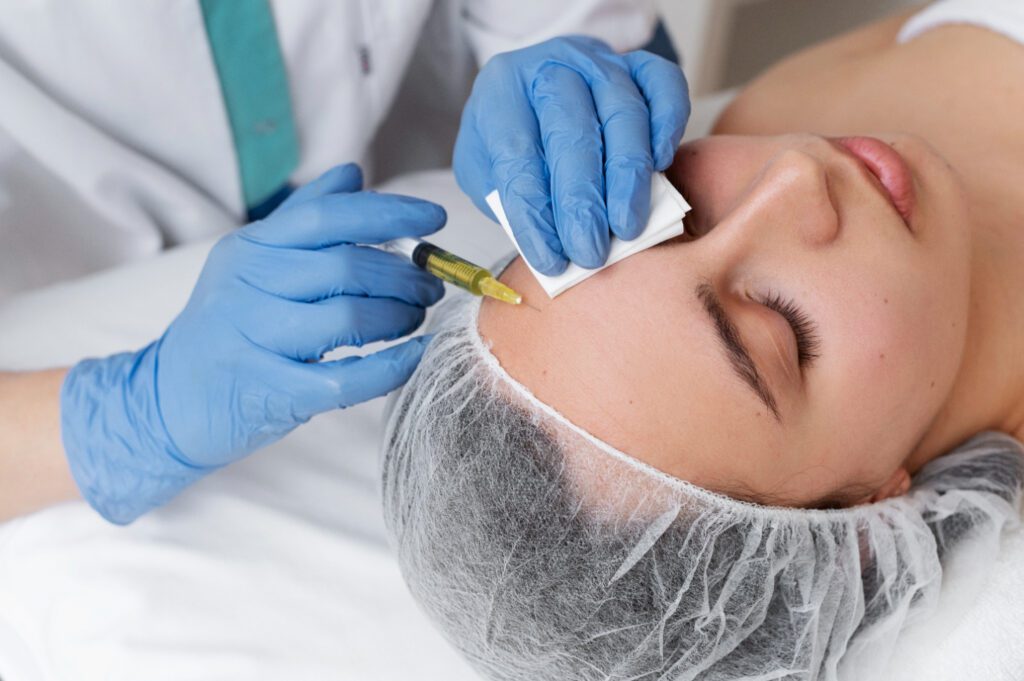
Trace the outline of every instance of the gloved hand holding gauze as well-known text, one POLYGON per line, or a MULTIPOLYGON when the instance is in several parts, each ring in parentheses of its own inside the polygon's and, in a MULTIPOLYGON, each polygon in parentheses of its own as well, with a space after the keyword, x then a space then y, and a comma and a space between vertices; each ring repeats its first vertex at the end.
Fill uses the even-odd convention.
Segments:
POLYGON ((281 438, 317 414, 363 402, 394 390, 413 373, 428 339, 413 339, 364 356, 320 361, 324 354, 340 346, 360 346, 409 334, 425 319, 425 309, 445 295, 441 281, 402 258, 364 246, 401 238, 418 238, 439 230, 447 219, 441 206, 410 197, 363 191, 361 169, 348 163, 295 190, 271 215, 227 234, 212 248, 188 303, 159 339, 138 351, 81 361, 70 370, 61 391, 61 431, 70 470, 85 500, 108 521, 122 525, 167 502, 198 479, 281 438))
MULTIPOLYGON (((613 236, 610 243, 609 255, 604 265, 595 269, 587 269, 571 262, 563 273, 553 276, 544 275, 534 268, 524 256, 524 260, 537 280, 548 294, 552 298, 617 262, 683 233, 684 229, 682 219, 690 209, 689 204, 663 174, 657 172, 652 176, 650 217, 642 233, 635 239, 627 241, 613 236)), ((523 252, 495 189, 485 198, 506 233, 522 256, 523 252)))

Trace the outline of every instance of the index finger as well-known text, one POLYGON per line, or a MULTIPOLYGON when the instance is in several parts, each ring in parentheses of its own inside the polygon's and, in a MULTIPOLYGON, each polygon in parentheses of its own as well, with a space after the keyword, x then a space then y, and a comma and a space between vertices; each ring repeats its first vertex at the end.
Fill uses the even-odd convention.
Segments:
POLYGON ((648 52, 636 51, 623 56, 629 66, 633 79, 646 101, 650 114, 651 145, 655 170, 662 171, 670 165, 685 130, 690 113, 690 102, 687 82, 681 69, 675 64, 648 52))
POLYGON ((574 69, 553 62, 541 68, 533 80, 533 99, 550 174, 557 233, 561 239, 564 251, 571 260, 584 267, 597 268, 604 264, 608 254, 610 237, 605 200, 602 135, 591 92, 583 78, 574 69))
POLYGON ((346 194, 331 194, 310 200, 240 229, 239 236, 249 241, 270 246, 315 249, 350 243, 378 244, 400 237, 420 237, 436 232, 445 224, 447 217, 443 207, 428 201, 402 195, 377 193, 364 191, 346 194))
POLYGON ((482 92, 479 96, 503 102, 503 106, 487 109, 488 119, 478 126, 489 155, 491 176, 512 229, 525 258, 532 266, 543 274, 556 275, 565 270, 568 262, 555 226, 549 177, 537 116, 522 84, 513 79, 498 80, 495 85, 501 92, 482 92))

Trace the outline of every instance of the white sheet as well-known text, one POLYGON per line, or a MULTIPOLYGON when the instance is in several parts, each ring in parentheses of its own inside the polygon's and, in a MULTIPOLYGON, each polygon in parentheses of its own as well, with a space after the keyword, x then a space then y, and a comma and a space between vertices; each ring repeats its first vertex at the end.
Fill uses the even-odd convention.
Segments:
POLYGON ((886 681, 1020 681, 1024 680, 1024 531, 1018 529, 1006 536, 997 563, 974 604, 963 613, 950 614, 940 611, 920 630, 908 634, 895 651, 891 674, 886 681))

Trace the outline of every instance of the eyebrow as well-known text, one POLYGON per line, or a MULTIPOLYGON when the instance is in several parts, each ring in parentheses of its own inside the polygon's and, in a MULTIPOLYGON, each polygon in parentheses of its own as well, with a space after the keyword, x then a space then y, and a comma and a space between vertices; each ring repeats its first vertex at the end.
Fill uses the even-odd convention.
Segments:
POLYGON ((708 282, 701 282, 696 289, 696 294, 713 324, 728 358, 730 364, 734 371, 772 413, 776 420, 781 422, 781 417, 777 406, 777 402, 757 368, 741 338, 739 331, 726 314, 712 285, 708 282))

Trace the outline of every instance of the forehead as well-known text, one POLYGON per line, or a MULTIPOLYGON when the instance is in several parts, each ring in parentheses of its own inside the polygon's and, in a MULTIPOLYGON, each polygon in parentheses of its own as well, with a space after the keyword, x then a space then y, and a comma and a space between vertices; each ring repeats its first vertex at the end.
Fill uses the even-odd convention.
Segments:
POLYGON ((732 374, 677 251, 670 245, 647 250, 607 269, 553 300, 548 299, 520 260, 512 263, 501 279, 521 292, 532 307, 484 303, 478 327, 504 368, 540 399, 601 440, 667 473, 705 487, 716 488, 721 481, 745 475, 750 452, 781 446, 779 429, 770 415, 732 374))

